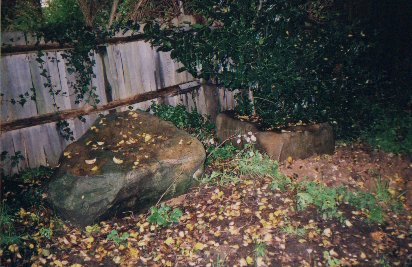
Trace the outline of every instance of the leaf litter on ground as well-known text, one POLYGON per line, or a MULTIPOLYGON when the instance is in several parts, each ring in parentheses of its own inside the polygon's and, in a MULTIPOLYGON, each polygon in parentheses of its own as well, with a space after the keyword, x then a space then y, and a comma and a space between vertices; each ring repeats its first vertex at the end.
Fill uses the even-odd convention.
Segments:
MULTIPOLYGON (((292 174, 287 176, 279 173, 277 164, 255 152, 246 156, 240 156, 210 164, 205 175, 212 175, 214 180, 201 183, 177 201, 170 200, 158 208, 157 213, 137 214, 127 213, 121 218, 115 218, 82 228, 75 227, 58 219, 46 205, 27 205, 15 212, 14 231, 19 240, 2 246, 0 253, 2 258, 1 265, 64 266, 130 265, 175 266, 275 266, 283 265, 302 266, 312 266, 316 264, 331 266, 373 266, 385 263, 393 265, 408 265, 411 259, 410 225, 412 220, 409 207, 405 206, 400 214, 385 208, 385 222, 380 224, 367 222, 371 212, 364 208, 358 209, 341 200, 337 206, 340 217, 324 217, 322 208, 315 205, 312 195, 298 186, 302 179, 292 174), (164 212, 159 213, 160 207, 164 207, 164 212)), ((20 193, 9 193, 7 199, 18 198, 20 193)), ((281 164, 288 166, 295 164, 294 159, 281 164)), ((332 158, 337 154, 348 153, 339 148, 332 158)), ((22 188, 34 186, 23 183, 22 188)), ((314 177, 311 181, 323 184, 314 177)), ((310 158, 307 162, 316 162, 316 159, 310 158)), ((365 153, 355 149, 352 153, 365 153)), ((306 162, 300 159, 299 164, 306 162)))

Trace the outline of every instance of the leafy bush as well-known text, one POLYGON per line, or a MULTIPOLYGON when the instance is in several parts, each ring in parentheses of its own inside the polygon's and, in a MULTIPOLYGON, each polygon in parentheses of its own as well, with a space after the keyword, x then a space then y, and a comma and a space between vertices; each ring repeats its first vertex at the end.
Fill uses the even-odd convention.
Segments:
POLYGON ((170 106, 172 105, 159 104, 153 103, 150 108, 157 117, 158 115, 161 119, 172 122, 175 126, 181 129, 189 128, 193 128, 195 129, 201 126, 203 121, 203 117, 194 110, 191 112, 187 112, 185 105, 170 106))
POLYGON ((183 214, 181 210, 177 208, 173 209, 173 210, 168 206, 163 203, 162 203, 160 207, 152 207, 150 211, 151 211, 151 215, 148 217, 148 221, 151 223, 157 224, 161 227, 166 227, 173 223, 178 223, 180 219, 180 218, 183 214))
POLYGON ((34 3, 37 1, 21 0, 14 1, 2 1, 1 12, 1 25, 2 31, 16 31, 29 32, 37 29, 39 25, 41 25, 43 20, 41 12, 41 6, 34 3))
POLYGON ((239 89, 243 92, 240 96, 237 110, 246 114, 250 112, 250 106, 246 98, 248 89, 253 89, 256 112, 263 120, 264 126, 274 127, 301 120, 305 122, 318 121, 327 121, 334 122, 339 136, 354 136, 376 116, 371 109, 372 105, 391 102, 391 105, 404 105, 410 100, 411 92, 407 93, 405 101, 405 85, 397 87, 388 81, 388 75, 382 70, 384 50, 378 41, 380 31, 355 21, 349 21, 345 8, 339 7, 339 1, 332 1, 330 6, 323 1, 285 0, 249 1, 192 0, 187 10, 203 18, 202 22, 185 27, 165 27, 154 22, 147 23, 144 30, 146 38, 162 51, 171 51, 171 56, 181 62, 186 70, 196 77, 215 80, 229 89, 239 89))
POLYGON ((381 149, 388 152, 401 153, 408 154, 412 154, 412 116, 409 114, 405 114, 403 117, 395 116, 391 118, 385 117, 375 122, 371 128, 368 132, 364 133, 364 138, 373 146, 381 149))
POLYGON ((236 147, 229 143, 219 147, 215 146, 209 146, 207 151, 209 156, 207 160, 209 161, 224 160, 225 160, 233 158, 238 150, 236 147))
POLYGON ((379 205, 375 196, 370 193, 364 192, 359 192, 361 191, 357 192, 347 192, 347 193, 344 198, 346 202, 360 210, 366 210, 368 213, 368 220, 373 223, 382 223, 384 220, 384 212, 383 208, 379 205))
POLYGON ((172 122, 174 125, 180 129, 184 129, 190 132, 195 134, 203 139, 209 137, 210 133, 214 127, 207 118, 204 117, 200 114, 195 109, 190 112, 187 111, 185 105, 170 106, 172 105, 159 104, 153 103, 150 108, 153 113, 157 116, 164 120, 172 122))
POLYGON ((65 0, 50 0, 48 6, 44 8, 43 15, 44 13, 45 23, 50 24, 62 24, 71 23, 74 21, 83 22, 83 15, 80 9, 79 5, 77 1, 65 0))

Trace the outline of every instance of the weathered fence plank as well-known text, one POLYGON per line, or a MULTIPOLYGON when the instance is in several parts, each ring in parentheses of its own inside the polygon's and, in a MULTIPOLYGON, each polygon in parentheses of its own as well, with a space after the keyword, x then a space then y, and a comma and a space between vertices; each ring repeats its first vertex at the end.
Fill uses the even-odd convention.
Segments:
POLYGON ((169 53, 159 52, 148 43, 141 41, 135 36, 117 36, 113 38, 102 52, 93 56, 96 63, 92 70, 96 76, 92 80, 92 84, 96 89, 100 102, 96 110, 84 103, 76 104, 72 86, 75 81, 75 74, 68 74, 66 63, 62 56, 71 47, 67 46, 62 47, 51 44, 50 48, 42 43, 44 49, 49 49, 42 58, 45 62, 44 67, 50 76, 54 90, 65 92, 66 96, 60 95, 56 97, 56 103, 60 108, 59 113, 53 105, 54 101, 45 85, 47 79, 41 75, 42 70, 37 60, 37 49, 34 36, 26 36, 20 33, 3 33, 1 64, 1 90, 4 95, 1 99, 0 109, 1 113, 0 126, 0 152, 7 151, 12 155, 19 150, 26 159, 13 169, 8 162, 0 163, 5 171, 13 173, 28 167, 36 167, 40 165, 56 166, 61 153, 70 142, 60 136, 56 127, 56 120, 67 119, 73 131, 75 139, 79 137, 87 130, 97 117, 97 112, 107 113, 109 109, 125 110, 129 104, 135 108, 146 109, 150 107, 152 101, 174 105, 183 104, 190 110, 197 109, 200 113, 211 115, 212 109, 218 107, 222 109, 234 108, 233 93, 221 90, 213 95, 213 89, 199 88, 191 92, 186 90, 183 95, 181 88, 175 85, 193 80, 192 76, 186 72, 179 73, 175 71, 183 65, 172 60, 169 53), (27 93, 31 87, 35 89, 37 101, 28 100, 22 108, 19 104, 12 105, 8 100, 17 98, 21 94, 27 93), (84 116, 86 123, 80 122, 76 117, 80 115, 84 116), (31 125, 38 125, 26 128, 21 128, 31 125))
MULTIPOLYGON (((17 129, 25 128, 56 121, 63 120, 75 117, 87 115, 116 108, 138 103, 157 98, 163 96, 173 96, 179 94, 181 89, 181 85, 174 85, 169 87, 164 88, 157 91, 151 91, 147 92, 127 98, 113 101, 106 104, 95 107, 87 106, 80 108, 65 110, 53 113, 49 113, 31 117, 15 120, 10 122, 6 122, 1 124, 1 131, 5 132, 17 129)), ((192 86, 193 88, 201 86, 200 84, 195 82, 192 86)))

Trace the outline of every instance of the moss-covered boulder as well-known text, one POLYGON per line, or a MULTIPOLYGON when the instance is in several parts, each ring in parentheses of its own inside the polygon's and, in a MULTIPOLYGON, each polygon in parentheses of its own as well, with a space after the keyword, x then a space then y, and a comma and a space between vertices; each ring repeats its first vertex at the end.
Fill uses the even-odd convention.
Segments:
POLYGON ((62 217, 76 224, 87 225, 99 220, 130 210, 137 211, 146 209, 156 203, 163 194, 165 199, 184 193, 190 186, 195 176, 201 175, 205 158, 205 151, 202 144, 196 139, 184 131, 177 129, 174 125, 148 113, 133 111, 107 115, 97 120, 95 124, 77 141, 68 146, 63 153, 60 166, 54 178, 49 185, 49 199, 51 204, 62 217))

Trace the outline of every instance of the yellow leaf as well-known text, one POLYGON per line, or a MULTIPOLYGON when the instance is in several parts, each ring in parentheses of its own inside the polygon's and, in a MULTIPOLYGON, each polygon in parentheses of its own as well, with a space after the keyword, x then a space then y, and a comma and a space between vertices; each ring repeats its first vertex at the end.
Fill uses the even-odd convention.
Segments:
POLYGON ((116 164, 122 164, 123 162, 124 161, 115 157, 113 157, 113 162, 116 164))
POLYGON ((95 166, 90 170, 93 171, 97 171, 99 169, 97 168, 99 167, 95 166))
POLYGON ((24 217, 27 213, 24 208, 20 208, 19 213, 20 217, 24 217))
POLYGON ((128 250, 129 254, 132 259, 137 259, 139 255, 139 250, 135 248, 130 247, 128 250))
POLYGON ((202 250, 206 247, 205 246, 203 243, 199 243, 199 242, 195 244, 194 249, 195 250, 202 250))
POLYGON ((19 248, 16 244, 11 244, 10 246, 9 244, 8 250, 13 253, 18 252, 19 248))
POLYGON ((250 265, 254 262, 252 257, 248 256, 247 255, 246 260, 247 264, 250 265))
POLYGON ((361 252, 360 256, 363 260, 364 259, 366 258, 366 254, 363 252, 361 252))
POLYGON ((65 158, 66 157, 70 156, 71 152, 67 151, 65 151, 64 154, 65 158))
POLYGON ((170 246, 170 245, 174 244, 175 241, 174 241, 172 237, 167 238, 164 242, 166 244, 170 246))
POLYGON ((93 159, 85 160, 85 163, 89 165, 94 164, 96 162, 96 158, 93 159))
POLYGON ((70 267, 82 267, 82 265, 77 263, 75 264, 70 265, 70 267))
POLYGON ((192 231, 194 228, 195 227, 191 224, 187 224, 186 227, 188 230, 192 231))
POLYGON ((138 233, 133 231, 133 232, 130 233, 130 237, 135 238, 137 238, 138 234, 138 233))
POLYGON ((105 142, 98 142, 96 143, 100 146, 104 145, 105 142))
POLYGON ((144 138, 145 142, 147 142, 151 140, 151 138, 152 138, 150 134, 146 134, 144 138))
POLYGON ((291 164, 293 162, 293 158, 290 156, 288 156, 287 161, 289 161, 287 162, 291 164))

